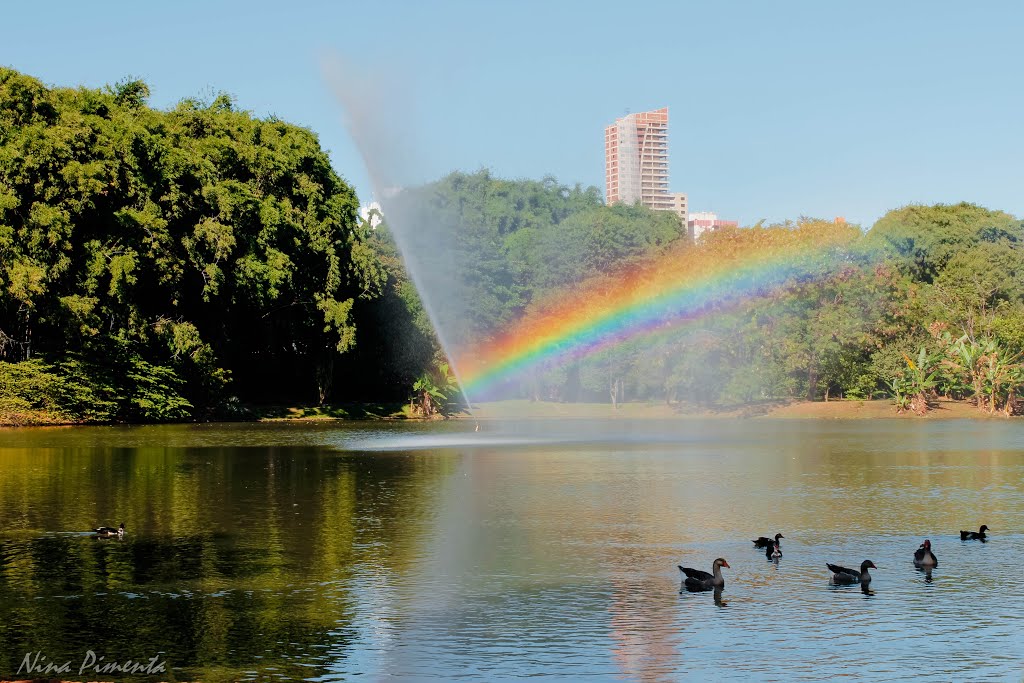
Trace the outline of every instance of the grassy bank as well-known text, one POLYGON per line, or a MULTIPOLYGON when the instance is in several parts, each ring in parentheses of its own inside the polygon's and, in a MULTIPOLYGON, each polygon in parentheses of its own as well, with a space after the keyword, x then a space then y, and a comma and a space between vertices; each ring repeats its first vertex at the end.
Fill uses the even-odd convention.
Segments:
MULTIPOLYGON (((348 403, 328 406, 290 406, 284 405, 262 406, 245 406, 238 410, 233 418, 219 419, 213 421, 275 421, 298 420, 398 420, 411 418, 409 403, 348 403)), ((0 427, 47 426, 75 426, 113 424, 109 421, 77 419, 62 413, 54 411, 28 409, 21 406, 7 407, 0 401, 0 427)), ((154 423, 150 421, 122 422, 128 424, 154 423)), ((188 422, 180 420, 171 420, 170 422, 188 422)))
POLYGON ((856 400, 846 400, 823 402, 795 402, 773 408, 763 417, 780 419, 793 418, 851 419, 878 419, 893 418, 914 420, 915 419, 1007 419, 1001 411, 992 414, 980 410, 971 402, 940 399, 924 417, 907 412, 898 415, 891 400, 860 401, 856 400))
POLYGON ((248 406, 247 411, 253 420, 264 421, 293 420, 385 420, 411 419, 409 403, 347 403, 345 404, 318 406, 248 406))
POLYGON ((910 413, 897 414, 892 400, 835 400, 826 402, 794 401, 775 401, 733 406, 708 408, 685 404, 645 403, 626 403, 614 408, 609 404, 587 403, 558 403, 522 401, 504 401, 481 404, 474 408, 473 417, 479 419, 514 418, 665 419, 745 419, 749 418, 768 419, 1005 419, 1000 411, 993 415, 980 411, 971 402, 940 400, 924 418, 910 413))

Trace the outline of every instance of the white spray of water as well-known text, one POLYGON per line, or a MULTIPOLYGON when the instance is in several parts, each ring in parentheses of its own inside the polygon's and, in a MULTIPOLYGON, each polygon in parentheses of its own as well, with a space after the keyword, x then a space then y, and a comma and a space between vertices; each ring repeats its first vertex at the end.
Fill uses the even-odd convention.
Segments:
POLYGON ((342 108, 344 124, 363 160, 371 181, 374 198, 381 204, 383 213, 439 342, 446 356, 467 406, 471 406, 457 366, 457 353, 447 332, 455 316, 467 314, 451 287, 456 265, 451 258, 451 250, 446 248, 445 240, 451 238, 451 231, 416 220, 414 207, 404 206, 398 201, 404 179, 415 176, 417 156, 412 124, 411 87, 401 87, 401 78, 396 75, 358 69, 335 55, 322 60, 325 75, 342 108))

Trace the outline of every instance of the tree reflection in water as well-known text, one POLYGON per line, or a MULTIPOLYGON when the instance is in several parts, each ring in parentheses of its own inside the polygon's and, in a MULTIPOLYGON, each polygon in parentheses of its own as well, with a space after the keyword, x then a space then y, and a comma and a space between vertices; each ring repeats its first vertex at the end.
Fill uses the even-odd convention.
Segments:
POLYGON ((87 650, 119 660, 163 654, 179 679, 236 680, 257 662, 294 679, 328 671, 327 642, 336 653, 357 637, 355 598, 349 593, 366 570, 398 573, 412 569, 417 543, 408 533, 419 515, 429 515, 436 480, 443 476, 451 459, 398 456, 357 463, 332 451, 313 448, 111 448, 43 449, 4 449, 0 464, 0 626, 0 675, 15 673, 26 652, 42 651, 51 661, 80 660, 87 650), (124 539, 98 539, 83 532, 108 519, 126 519, 129 531, 124 539), (385 485, 400 479, 402 486, 385 485))

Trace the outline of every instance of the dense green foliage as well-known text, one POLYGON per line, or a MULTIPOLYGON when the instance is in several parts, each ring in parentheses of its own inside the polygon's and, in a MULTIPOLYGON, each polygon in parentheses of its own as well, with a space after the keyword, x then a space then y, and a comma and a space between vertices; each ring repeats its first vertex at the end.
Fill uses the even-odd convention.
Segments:
POLYGON ((451 351, 482 343, 515 323, 533 301, 563 289, 570 289, 595 275, 627 267, 684 240, 685 232, 675 214, 653 211, 640 206, 605 206, 597 188, 565 187, 549 176, 541 181, 496 179, 487 170, 471 174, 453 173, 437 182, 404 192, 388 209, 388 219, 400 233, 404 256, 421 278, 420 284, 435 302, 434 318, 451 351))
POLYGON ((456 408, 460 406, 459 387, 448 363, 442 362, 432 371, 425 372, 413 385, 414 394, 411 403, 412 414, 419 417, 429 418, 435 416, 447 416, 456 408))
MULTIPOLYGON (((934 386, 911 395, 970 397, 980 405, 1008 410, 1016 395, 1017 359, 1024 348, 1024 229, 1019 218, 969 204, 906 207, 890 212, 865 234, 855 226, 803 219, 795 223, 717 231, 693 245, 682 239, 672 217, 633 207, 604 207, 584 194, 551 183, 513 184, 479 173, 473 176, 456 174, 430 188, 413 225, 456 225, 459 230, 439 236, 457 257, 440 268, 454 293, 469 292, 466 297, 436 316, 451 331, 455 349, 484 343, 498 330, 515 329, 516 321, 535 315, 545 301, 574 296, 585 281, 593 292, 626 285, 622 277, 633 265, 665 253, 683 269, 707 259, 718 259, 740 247, 752 254, 780 239, 810 240, 825 233, 839 245, 839 257, 740 306, 722 310, 666 333, 633 340, 569 364, 535 369, 510 395, 552 400, 652 400, 727 405, 783 398, 825 399, 843 397, 864 398, 905 395, 916 371, 907 363, 924 348, 946 360, 934 386), (956 342, 975 350, 975 362, 954 363, 956 342), (973 382, 982 371, 978 362, 991 362, 985 382, 973 382), (573 202, 580 208, 562 214, 552 208, 573 202)), ((415 247, 427 253, 436 232, 415 247)), ((445 283, 432 283, 433 291, 443 290, 445 283)))
MULTIPOLYGON (((109 419, 174 419, 205 416, 224 404, 228 389, 248 399, 313 397, 318 386, 323 397, 336 357, 354 348, 356 307, 379 294, 388 278, 357 220, 355 195, 333 170, 313 133, 275 119, 259 120, 240 110, 223 94, 210 102, 186 100, 166 113, 146 107, 147 86, 134 80, 106 90, 48 88, 31 78, 5 68, 0 71, 0 359, 13 362, 42 358, 50 364, 37 369, 70 379, 65 361, 74 358, 87 386, 109 385, 114 408, 99 413, 109 419), (142 377, 155 383, 148 397, 136 396, 142 377)), ((64 405, 58 413, 81 414, 64 405)))
POLYGON ((768 294, 665 334, 633 341, 589 357, 569 368, 555 368, 525 384, 520 393, 540 398, 680 401, 706 405, 727 405, 782 398, 894 397, 902 407, 923 410, 936 395, 973 399, 982 408, 1011 411, 1023 381, 1019 361, 1024 345, 1024 293, 1020 276, 1024 267, 1024 225, 1016 218, 969 204, 907 207, 888 213, 867 233, 814 220, 752 229, 723 230, 707 236, 689 257, 712 259, 738 240, 755 250, 779 232, 845 230, 839 263, 811 278, 795 278, 768 294), (922 354, 927 361, 924 369, 912 360, 922 354))

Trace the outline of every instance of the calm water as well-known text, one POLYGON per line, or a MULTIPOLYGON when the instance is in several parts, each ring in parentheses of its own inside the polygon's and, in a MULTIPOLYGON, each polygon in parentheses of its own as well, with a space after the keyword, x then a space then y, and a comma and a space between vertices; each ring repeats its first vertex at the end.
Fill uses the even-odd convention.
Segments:
POLYGON ((26 653, 41 653, 51 662, 71 661, 74 679, 87 649, 109 661, 166 659, 169 680, 505 680, 529 677, 557 680, 821 680, 842 675, 857 680, 1023 680, 1024 663, 1024 422, 897 421, 768 421, 720 422, 540 421, 468 431, 472 424, 266 425, 56 429, 0 432, 0 678, 15 674, 26 653), (723 595, 680 593, 679 564, 707 569, 718 555, 730 562, 723 595), (872 592, 828 586, 827 561, 856 567, 864 558, 876 562, 872 592), (929 576, 915 570, 910 557, 924 538, 931 538, 940 566, 929 576), (770 564, 748 539, 784 533, 782 561, 770 564), (126 521, 125 540, 97 540, 79 531, 126 521), (993 528, 988 544, 960 542, 957 532, 983 523, 993 528))

